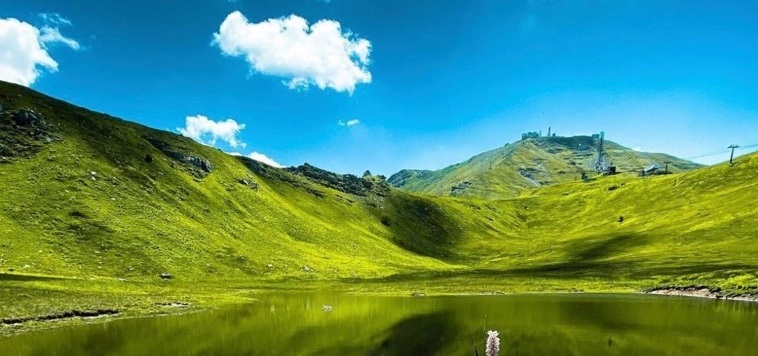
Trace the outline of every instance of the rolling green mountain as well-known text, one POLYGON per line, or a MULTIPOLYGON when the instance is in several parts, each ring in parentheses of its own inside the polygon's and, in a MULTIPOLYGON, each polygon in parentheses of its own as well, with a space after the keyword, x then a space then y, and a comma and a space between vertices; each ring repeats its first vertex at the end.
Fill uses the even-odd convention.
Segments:
MULTIPOLYGON (((475 156, 466 161, 436 171, 420 170, 403 170, 391 176, 388 181, 392 186, 407 191, 443 196, 458 196, 491 199, 512 198, 531 188, 579 180, 583 173, 594 176, 597 157, 597 149, 600 139, 589 136, 577 136, 573 137, 544 137, 528 138, 475 156)), ((674 173, 690 170, 701 166, 695 163, 664 154, 638 152, 605 139, 603 146, 609 162, 616 166, 619 173, 626 172, 635 174, 645 167, 658 164, 665 169, 665 162, 669 162, 667 171, 674 173)))
MULTIPOLYGON (((16 85, 0 83, 0 316, 22 316, 52 294, 38 291, 28 304, 6 302, 30 288, 69 294, 73 281, 96 296, 107 287, 87 287, 94 283, 118 283, 119 290, 143 291, 150 285, 168 286, 159 274, 171 274, 171 285, 188 285, 185 295, 208 285, 248 286, 253 283, 277 285, 307 281, 362 281, 374 284, 366 289, 391 291, 397 288, 433 291, 617 290, 628 291, 662 285, 706 284, 735 292, 758 292, 758 180, 758 153, 739 158, 734 165, 722 164, 681 173, 640 178, 633 174, 601 176, 585 181, 574 180, 578 169, 590 156, 575 148, 575 143, 590 143, 586 137, 528 140, 486 153, 447 171, 462 175, 466 170, 488 172, 482 179, 498 176, 522 179, 522 186, 499 185, 484 191, 483 196, 509 195, 517 198, 494 200, 423 195, 391 188, 382 177, 339 175, 309 165, 280 169, 196 143, 190 139, 80 108, 16 85), (548 184, 530 189, 519 168, 535 167, 535 161, 547 168, 532 173, 532 180, 548 184), (64 282, 39 282, 42 277, 63 278, 64 282)), ((667 156, 639 154, 607 142, 608 153, 623 171, 647 164, 647 159, 671 159, 670 171, 682 172, 693 165, 667 156)), ((477 192, 479 182, 472 179, 471 192, 477 192)))

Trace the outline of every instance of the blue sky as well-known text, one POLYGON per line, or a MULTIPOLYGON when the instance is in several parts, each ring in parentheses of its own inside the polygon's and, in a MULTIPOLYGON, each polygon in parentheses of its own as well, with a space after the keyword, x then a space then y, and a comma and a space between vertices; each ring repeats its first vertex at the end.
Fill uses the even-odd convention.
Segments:
POLYGON ((76 104, 153 127, 193 135, 228 152, 261 153, 284 165, 312 164, 339 172, 362 173, 365 169, 389 175, 403 168, 438 169, 520 138, 523 131, 547 130, 550 125, 559 135, 586 134, 604 130, 609 139, 633 148, 670 153, 685 158, 707 155, 694 160, 708 164, 728 159, 727 145, 735 143, 747 146, 758 142, 758 6, 751 1, 530 1, 246 0, 104 1, 0 0, 0 55, 1 74, 24 73, 29 87, 76 104), (41 53, 8 56, 22 37, 2 28, 22 28, 21 22, 37 29, 39 49, 58 65, 54 67, 41 53), (10 72, 2 66, 25 65, 7 58, 28 58, 36 62, 36 72, 10 72))

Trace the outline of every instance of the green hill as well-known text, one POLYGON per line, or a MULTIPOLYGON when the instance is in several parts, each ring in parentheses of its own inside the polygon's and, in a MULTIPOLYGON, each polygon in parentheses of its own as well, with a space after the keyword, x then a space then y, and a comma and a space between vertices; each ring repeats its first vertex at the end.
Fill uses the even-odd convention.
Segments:
MULTIPOLYGON (((526 190, 542 186, 575 181, 581 179, 583 173, 592 176, 596 175, 594 163, 597 159, 597 147, 600 140, 589 136, 576 136, 574 137, 544 137, 530 138, 474 156, 468 160, 436 171, 420 170, 403 170, 391 176, 388 181, 392 186, 408 191, 444 196, 460 196, 493 199, 511 198, 517 196, 526 190)), ((603 144, 604 150, 612 164, 616 166, 619 173, 625 172, 635 174, 645 167, 655 164, 665 167, 665 162, 669 162, 668 171, 674 173, 690 170, 702 166, 666 154, 638 152, 607 140, 603 144)))
MULTIPOLYGON (((0 82, 0 283, 0 318, 36 315, 78 307, 98 307, 148 311, 155 302, 187 298, 201 305, 212 299, 237 298, 248 288, 334 288, 376 293, 408 293, 419 289, 427 293, 555 291, 639 291, 653 286, 703 284, 736 293, 758 293, 758 180, 758 153, 742 157, 733 165, 723 164, 682 173, 640 178, 632 173, 574 181, 575 170, 531 178, 548 184, 527 191, 528 184, 514 190, 509 185, 491 189, 490 197, 505 193, 520 197, 498 200, 421 195, 392 188, 381 177, 338 175, 309 165, 280 169, 202 145, 173 133, 160 131, 80 108, 16 85, 0 82), (171 274, 171 280, 161 280, 161 273, 171 274)), ((499 162, 493 172, 513 176, 520 166, 541 158, 545 167, 558 167, 571 158, 584 165, 573 148, 551 153, 540 145, 587 138, 529 140, 486 153, 451 171, 499 162)), ((647 158, 672 160, 671 171, 679 172, 692 166, 665 156, 647 156, 636 153, 627 160, 631 170, 647 158)), ((608 142, 608 151, 618 165, 626 150, 608 142)))

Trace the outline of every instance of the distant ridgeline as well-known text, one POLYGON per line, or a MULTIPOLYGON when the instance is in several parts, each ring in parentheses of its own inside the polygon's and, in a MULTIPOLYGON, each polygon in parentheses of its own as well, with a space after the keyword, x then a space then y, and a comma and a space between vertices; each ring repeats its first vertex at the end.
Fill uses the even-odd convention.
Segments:
POLYGON ((677 173, 700 167, 701 165, 669 155, 658 153, 639 152, 605 139, 604 132, 588 136, 577 136, 569 137, 557 136, 549 127, 547 136, 543 136, 541 131, 523 133, 520 141, 477 155, 466 161, 436 171, 424 170, 403 170, 391 176, 388 181, 392 186, 404 190, 446 196, 463 196, 494 199, 515 197, 526 189, 565 182, 589 179, 596 175, 609 175, 632 172, 641 175, 677 173))

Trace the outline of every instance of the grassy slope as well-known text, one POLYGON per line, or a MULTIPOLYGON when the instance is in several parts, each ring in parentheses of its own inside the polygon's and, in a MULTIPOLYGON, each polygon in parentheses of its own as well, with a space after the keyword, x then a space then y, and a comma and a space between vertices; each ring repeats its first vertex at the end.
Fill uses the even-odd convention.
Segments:
MULTIPOLYGON (((30 158, 14 158, 14 162, 0 166, 0 185, 4 187, 0 201, 3 255, 2 268, 25 272, 70 276, 99 276, 153 279, 159 272, 169 272, 179 279, 219 278, 224 279, 255 277, 276 278, 284 276, 331 278, 358 276, 367 277, 391 274, 412 268, 447 268, 447 263, 408 252, 396 246, 416 233, 402 228, 421 228, 413 218, 389 228, 381 224, 378 210, 361 201, 367 198, 352 197, 353 203, 337 197, 346 195, 317 185, 310 188, 326 193, 322 198, 284 182, 257 177, 240 159, 172 134, 109 118, 31 93, 21 88, 5 84, 1 89, 7 93, 4 103, 7 110, 24 107, 35 107, 52 123, 60 126, 57 133, 64 140, 49 144, 30 158), (184 147, 214 163, 215 171, 200 180, 180 168, 178 164, 148 143, 144 136, 157 137, 175 147, 184 147), (261 187, 256 191, 238 183, 237 178, 251 178, 261 187), (146 153, 156 158, 150 164, 144 161, 146 153), (315 273, 302 272, 303 265, 313 269, 315 273), (92 171, 97 173, 96 180, 90 180, 92 171), (14 97, 16 92, 24 94, 21 98, 14 97)), ((410 200, 424 206, 428 200, 399 194, 393 201, 410 200)), ((385 214, 395 215, 391 203, 385 214)), ((302 181, 303 186, 314 186, 302 181)))
MULTIPOLYGON (((592 162, 595 158, 595 140, 588 136, 574 137, 544 137, 524 140, 477 155, 466 161, 435 171, 420 171, 406 170, 390 177, 390 183, 403 190, 443 196, 455 195, 489 199, 498 199, 516 197, 524 191, 538 186, 577 181, 583 171, 589 174, 594 173, 592 162), (451 187, 465 181, 472 183, 469 187, 457 192, 451 191, 451 187)), ((699 167, 697 164, 664 154, 656 153, 637 152, 610 141, 605 141, 605 149, 620 172, 638 171, 642 167, 655 163, 672 162, 669 166, 670 171, 676 173, 699 167)))
POLYGON ((509 200, 483 200, 415 195, 394 190, 387 197, 350 195, 311 183, 282 169, 262 176, 249 169, 249 162, 181 137, 87 111, 10 84, 0 83, 0 100, 7 111, 30 106, 43 113, 63 140, 41 145, 40 151, 27 157, 12 157, 12 163, 0 164, 0 272, 0 318, 79 308, 88 304, 146 310, 154 299, 188 298, 200 304, 238 298, 228 287, 337 288, 358 292, 394 293, 421 290, 432 293, 547 290, 630 291, 658 285, 703 283, 739 292, 758 291, 757 193, 758 154, 746 156, 733 166, 721 165, 679 174, 641 179, 631 174, 543 187, 509 200), (214 171, 201 179, 151 145, 144 137, 155 138, 212 161, 214 171), (176 277, 169 283, 161 282, 157 274, 167 271, 176 277), (237 182, 241 177, 258 183, 257 191, 237 182), (18 275, 64 276, 63 280, 46 280, 18 275), (17 294, 26 294, 28 303, 18 303, 17 294), (148 154, 155 158, 149 163, 143 158, 148 154), (346 285, 339 280, 362 283, 346 285), (93 182, 90 171, 98 172, 93 182))

